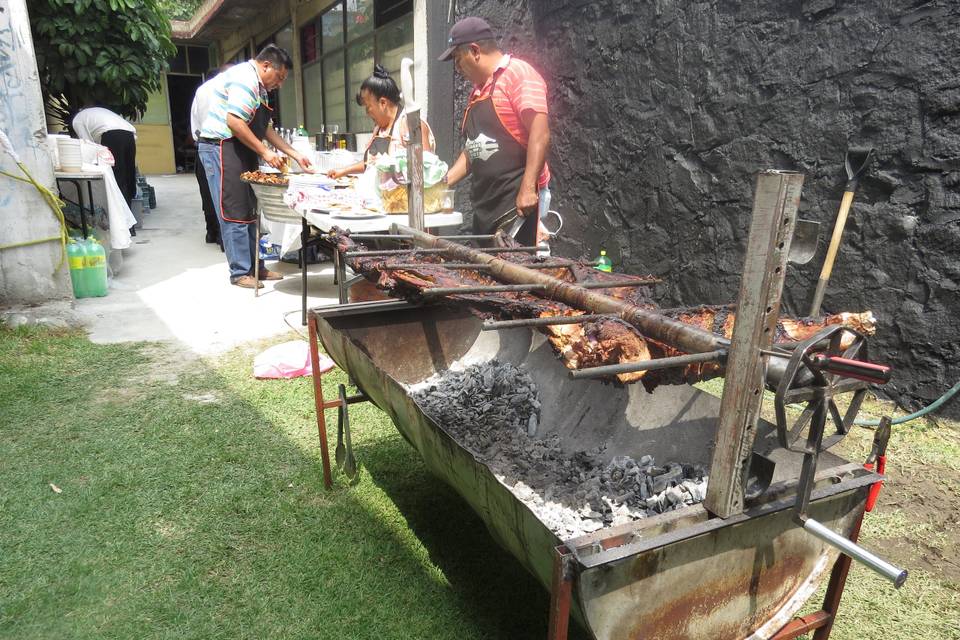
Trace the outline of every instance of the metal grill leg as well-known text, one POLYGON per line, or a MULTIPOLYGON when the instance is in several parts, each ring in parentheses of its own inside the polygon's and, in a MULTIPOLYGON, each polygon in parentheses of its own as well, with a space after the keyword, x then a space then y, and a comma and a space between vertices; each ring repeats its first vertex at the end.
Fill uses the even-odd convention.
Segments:
MULTIPOLYGON (((828 640, 831 634, 845 586, 852 559, 844 554, 840 554, 832 570, 822 609, 806 616, 794 619, 773 636, 770 640, 793 640, 814 630, 813 640, 828 640)), ((862 513, 851 533, 850 540, 855 543, 858 538, 863 519, 862 513)))
POLYGON ((332 477, 328 449, 327 433, 325 419, 325 404, 323 399, 322 382, 322 375, 319 370, 319 361, 318 342, 316 318, 310 315, 308 325, 311 363, 317 420, 318 434, 321 450, 321 457, 325 489, 332 489, 332 477))
POLYGON ((567 640, 568 634, 573 579, 572 570, 572 554, 565 546, 561 545, 554 548, 553 579, 552 577, 550 614, 548 632, 548 640, 567 640))

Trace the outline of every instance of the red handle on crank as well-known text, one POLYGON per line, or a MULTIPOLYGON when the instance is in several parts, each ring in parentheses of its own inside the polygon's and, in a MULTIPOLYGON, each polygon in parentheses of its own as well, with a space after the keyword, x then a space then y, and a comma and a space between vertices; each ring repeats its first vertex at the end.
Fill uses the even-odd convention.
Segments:
POLYGON ((869 362, 821 354, 814 354, 810 359, 812 365, 825 372, 856 379, 875 384, 884 384, 890 380, 892 372, 891 367, 869 362))
MULTIPOLYGON (((875 506, 879 497, 880 491, 883 485, 883 481, 878 481, 870 486, 866 503, 866 511, 871 512, 875 506)), ((880 455, 877 459, 877 473, 881 474, 885 474, 886 459, 886 455, 880 455)), ((874 463, 865 463, 865 468, 872 471, 874 468, 874 463)))

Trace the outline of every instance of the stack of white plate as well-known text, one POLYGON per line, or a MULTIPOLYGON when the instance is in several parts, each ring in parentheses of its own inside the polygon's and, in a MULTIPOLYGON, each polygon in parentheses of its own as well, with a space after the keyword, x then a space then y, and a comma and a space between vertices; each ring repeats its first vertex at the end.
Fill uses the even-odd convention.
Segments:
POLYGON ((80 172, 82 168, 81 140, 72 138, 57 138, 58 155, 61 171, 68 172, 80 172))
POLYGON ((304 174, 291 174, 289 177, 289 186, 291 190, 305 190, 313 188, 331 186, 335 184, 335 180, 332 179, 323 174, 318 173, 314 174, 304 174))

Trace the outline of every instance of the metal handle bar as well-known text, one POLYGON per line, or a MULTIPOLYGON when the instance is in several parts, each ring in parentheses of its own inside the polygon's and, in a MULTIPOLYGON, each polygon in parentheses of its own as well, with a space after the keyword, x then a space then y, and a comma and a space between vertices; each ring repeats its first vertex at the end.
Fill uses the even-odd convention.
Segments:
POLYGON ((874 384, 884 384, 890 381, 892 371, 891 367, 865 361, 827 355, 820 353, 809 357, 810 365, 824 372, 863 381, 874 384))
POLYGON ((837 549, 851 558, 859 562, 888 580, 898 589, 904 584, 908 576, 908 571, 898 568, 848 539, 834 532, 819 522, 808 517, 803 520, 803 528, 816 537, 837 549))

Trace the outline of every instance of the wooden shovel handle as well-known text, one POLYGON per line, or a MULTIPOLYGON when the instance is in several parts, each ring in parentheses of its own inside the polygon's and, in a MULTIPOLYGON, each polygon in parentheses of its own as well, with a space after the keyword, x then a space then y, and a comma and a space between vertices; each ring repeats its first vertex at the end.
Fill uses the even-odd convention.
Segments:
POLYGON ((841 241, 842 236, 845 225, 852 203, 854 196, 854 191, 845 191, 843 195, 837 219, 834 228, 833 233, 826 257, 820 275, 820 279, 827 280, 831 277, 832 270, 841 241))

